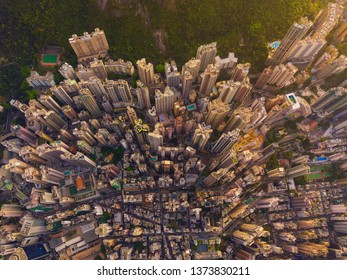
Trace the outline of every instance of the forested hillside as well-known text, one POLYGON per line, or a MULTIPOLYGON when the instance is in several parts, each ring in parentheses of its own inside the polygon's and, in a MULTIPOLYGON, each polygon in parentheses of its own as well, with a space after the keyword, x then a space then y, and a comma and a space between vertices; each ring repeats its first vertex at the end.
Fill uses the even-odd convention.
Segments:
POLYGON ((217 40, 220 55, 225 55, 229 51, 234 51, 241 61, 250 61, 253 65, 253 72, 259 70, 267 54, 266 42, 276 39, 280 39, 293 22, 302 16, 308 16, 312 19, 326 1, 307 0, 155 0, 6 0, 0 0, 0 55, 8 61, 16 61, 23 65, 30 64, 43 46, 48 45, 59 45, 65 48, 65 58, 71 62, 74 56, 68 44, 68 39, 73 33, 80 34, 84 31, 92 32, 95 26, 105 30, 111 48, 110 52, 115 58, 120 57, 134 61, 139 58, 145 57, 154 62, 159 62, 168 58, 175 58, 179 66, 195 54, 197 47, 201 44, 217 40))

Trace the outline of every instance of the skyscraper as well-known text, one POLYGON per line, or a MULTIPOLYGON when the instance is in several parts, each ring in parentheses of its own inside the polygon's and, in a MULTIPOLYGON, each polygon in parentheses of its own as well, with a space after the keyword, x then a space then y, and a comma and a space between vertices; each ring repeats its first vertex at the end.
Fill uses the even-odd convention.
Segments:
POLYGON ((119 98, 120 96, 120 101, 127 103, 132 102, 133 100, 133 99, 128 82, 125 80, 120 79, 117 81, 116 90, 117 91, 119 98))
POLYGON ((68 117, 70 120, 74 121, 78 119, 78 116, 76 112, 71 106, 67 105, 66 105, 62 107, 64 115, 68 117))
POLYGON ((26 80, 30 86, 34 88, 47 87, 51 87, 55 85, 54 77, 53 73, 49 72, 45 73, 47 74, 43 76, 39 75, 36 71, 31 71, 31 75, 30 76, 26 78, 26 80))
POLYGON ((277 49, 270 53, 268 58, 265 63, 270 66, 275 66, 284 62, 285 62, 298 42, 302 39, 311 27, 313 23, 306 18, 302 18, 298 23, 295 22, 291 27, 281 42, 277 49))
POLYGON ((91 93, 89 89, 85 88, 81 88, 83 89, 80 89, 79 93, 81 101, 85 107, 92 116, 97 116, 101 115, 101 111, 96 101, 91 93))
POLYGON ((213 87, 214 87, 218 76, 220 71, 212 64, 209 64, 205 70, 200 87, 199 91, 199 95, 200 97, 204 97, 209 96, 212 91, 213 87))
POLYGON ((231 149, 234 143, 235 144, 239 137, 240 131, 239 129, 233 129, 235 130, 231 131, 222 134, 211 150, 214 154, 215 153, 219 154, 224 152, 224 150, 231 149))
POLYGON ((12 127, 12 130, 18 138, 19 138, 31 145, 36 145, 37 143, 37 138, 35 134, 29 130, 25 128, 20 125, 16 125, 12 127))
POLYGON ((182 75, 182 94, 183 98, 187 99, 189 98, 189 94, 191 90, 193 81, 193 77, 189 71, 185 71, 182 75))
POLYGON ((105 79, 107 76, 106 68, 105 67, 103 61, 95 58, 90 62, 89 66, 90 68, 99 79, 105 79))
POLYGON ((55 86, 50 88, 50 89, 55 96, 59 99, 59 101, 67 105, 70 105, 72 108, 74 105, 74 103, 72 99, 69 94, 65 91, 63 87, 59 85, 60 86, 55 86))
POLYGON ((125 61, 121 59, 118 59, 115 61, 111 59, 109 59, 105 62, 105 66, 107 73, 121 74, 130 75, 132 76, 134 73, 134 68, 133 64, 129 61, 125 61))
POLYGON ((153 64, 149 63, 147 65, 145 57, 144 59, 143 57, 142 59, 137 61, 137 66, 139 77, 142 83, 146 85, 147 86, 153 85, 155 82, 154 71, 153 64))
POLYGON ((217 43, 215 42, 205 45, 202 45, 198 48, 196 56, 196 59, 198 59, 201 61, 199 71, 204 71, 207 67, 209 64, 213 64, 214 62, 215 57, 217 53, 217 43))
POLYGON ((285 86, 287 86, 295 82, 296 81, 294 77, 298 70, 299 69, 292 64, 290 62, 286 64, 281 64, 276 66, 272 69, 271 67, 264 69, 263 73, 261 75, 258 79, 255 86, 256 88, 265 90, 269 86, 271 86, 276 89, 279 89, 285 86))
POLYGON ((164 138, 162 133, 159 128, 162 124, 161 123, 157 123, 153 132, 149 132, 148 135, 148 140, 151 147, 154 151, 158 152, 159 146, 163 146, 163 140, 164 138))
POLYGON ((98 77, 94 76, 91 77, 87 80, 89 81, 83 81, 79 83, 80 87, 83 88, 88 88, 90 91, 96 98, 101 100, 104 96, 107 96, 107 93, 102 82, 98 77))
POLYGON ((78 36, 74 33, 69 40, 69 42, 74 51, 75 52, 79 62, 92 58, 97 57, 104 57, 108 54, 109 47, 104 31, 96 27, 95 31, 90 34, 88 32, 84 32, 82 36, 78 36))
POLYGON ((336 87, 338 88, 331 88, 326 94, 322 96, 316 101, 312 104, 312 109, 316 112, 323 115, 329 114, 346 105, 347 105, 347 91, 346 89, 341 87, 336 87))
POLYGON ((205 123, 200 123, 202 124, 198 124, 198 126, 195 130, 192 139, 192 143, 191 145, 195 148, 199 149, 200 150, 204 150, 207 143, 213 131, 209 125, 206 126, 205 123))
POLYGON ((155 90, 155 105, 157 113, 157 114, 168 113, 173 110, 174 102, 175 102, 175 98, 174 94, 169 87, 166 87, 164 93, 163 93, 159 90, 155 90))
POLYGON ((299 41, 295 46, 292 51, 287 60, 292 62, 295 65, 301 69, 305 69, 309 64, 315 57, 318 52, 325 46, 326 42, 325 40, 321 39, 313 39, 309 38, 311 39, 307 39, 299 41))
POLYGON ((167 86, 172 87, 178 87, 180 83, 180 74, 178 71, 176 63, 174 60, 170 60, 172 61, 169 63, 165 63, 165 70, 166 80, 167 86))
POLYGON ((238 128, 242 130, 244 128, 250 123, 251 118, 252 114, 252 110, 250 108, 246 107, 241 107, 235 110, 227 121, 226 126, 225 124, 224 130, 225 132, 234 130, 234 129, 238 128))
POLYGON ((216 85, 218 92, 218 99, 220 99, 223 103, 228 104, 232 101, 239 86, 239 83, 236 83, 231 80, 227 80, 229 81, 222 81, 217 83, 216 85))
POLYGON ((30 146, 25 146, 23 147, 22 147, 19 153, 19 156, 25 161, 34 164, 45 164, 46 162, 46 160, 39 156, 39 154, 36 149, 30 146))
POLYGON ((326 78, 331 75, 340 73, 347 68, 347 57, 344 55, 340 55, 339 57, 326 65, 317 72, 316 75, 317 80, 321 80, 326 78))
POLYGON ((236 65, 236 66, 232 72, 231 76, 231 80, 235 82, 240 82, 244 80, 247 76, 249 72, 251 65, 250 63, 245 63, 241 64, 242 63, 236 65))
POLYGON ((334 38, 336 42, 342 42, 345 38, 347 34, 347 20, 346 20, 340 24, 340 25, 336 30, 334 34, 334 38))
POLYGON ((59 115, 62 113, 62 109, 61 107, 51 96, 47 95, 41 95, 39 99, 40 103, 41 103, 49 110, 51 110, 55 112, 59 115))
POLYGON ((341 8, 339 3, 335 3, 329 2, 325 9, 317 16, 313 24, 314 29, 314 33, 312 34, 312 38, 315 39, 325 39, 327 35, 328 35, 338 22, 339 19, 343 11, 343 7, 342 6, 341 8))
POLYGON ((182 70, 182 76, 187 71, 190 73, 193 79, 193 83, 195 81, 198 76, 201 62, 201 61, 202 60, 193 58, 191 59, 183 65, 182 70))
POLYGON ((246 100, 248 95, 250 92, 252 88, 252 85, 251 85, 248 77, 247 77, 241 82, 237 82, 239 83, 239 87, 237 89, 235 93, 235 95, 233 99, 235 102, 242 103, 246 100))
POLYGON ((76 78, 76 74, 74 68, 72 66, 65 62, 59 69, 60 74, 66 79, 70 79, 72 80, 76 78))
POLYGON ((136 93, 139 104, 138 104, 141 109, 147 108, 145 109, 150 109, 151 105, 150 101, 150 97, 148 87, 139 80, 135 83, 137 83, 136 93))
POLYGON ((215 99, 209 104, 207 116, 205 121, 207 125, 210 125, 212 129, 217 129, 224 119, 229 111, 230 111, 230 107, 219 99, 215 99))

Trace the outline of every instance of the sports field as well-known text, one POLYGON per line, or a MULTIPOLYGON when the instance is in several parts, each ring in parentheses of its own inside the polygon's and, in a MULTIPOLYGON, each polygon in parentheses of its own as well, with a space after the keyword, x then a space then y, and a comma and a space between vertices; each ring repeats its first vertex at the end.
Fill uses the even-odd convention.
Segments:
POLYGON ((45 64, 53 64, 57 63, 58 58, 58 54, 44 54, 42 57, 42 62, 45 64))

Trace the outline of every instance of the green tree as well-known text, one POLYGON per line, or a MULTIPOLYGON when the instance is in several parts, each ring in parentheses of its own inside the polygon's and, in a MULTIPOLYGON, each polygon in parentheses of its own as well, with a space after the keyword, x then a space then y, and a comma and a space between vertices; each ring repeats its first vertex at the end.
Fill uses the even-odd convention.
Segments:
POLYGON ((165 68, 164 64, 157 64, 156 69, 157 72, 161 74, 164 74, 165 72, 165 68))

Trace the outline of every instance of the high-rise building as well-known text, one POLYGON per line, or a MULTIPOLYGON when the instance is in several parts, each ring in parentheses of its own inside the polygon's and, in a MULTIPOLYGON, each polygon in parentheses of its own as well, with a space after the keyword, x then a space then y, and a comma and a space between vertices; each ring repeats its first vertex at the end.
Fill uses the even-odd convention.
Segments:
POLYGON ((110 114, 114 113, 113 112, 113 108, 110 101, 105 97, 103 97, 101 104, 102 108, 103 106, 104 111, 110 114))
POLYGON ((78 140, 77 142, 77 146, 79 150, 80 150, 84 153, 89 154, 94 154, 94 148, 87 143, 86 141, 82 140, 78 140))
POLYGON ((79 152, 78 151, 75 155, 70 153, 61 155, 61 159, 73 165, 86 167, 87 168, 94 168, 96 167, 96 163, 92 160, 83 154, 79 152))
POLYGON ((65 62, 59 69, 60 74, 66 79, 70 79, 72 80, 76 79, 76 74, 74 68, 72 66, 65 62))
POLYGON ((331 88, 326 94, 322 96, 316 101, 312 104, 312 109, 316 112, 322 115, 330 114, 335 111, 341 108, 347 104, 347 91, 346 89, 341 87, 336 87, 338 88, 331 88))
POLYGON ((172 59, 170 63, 165 63, 165 70, 166 80, 167 86, 172 87, 178 87, 180 83, 180 74, 178 71, 178 69, 175 61, 173 60, 172 59))
POLYGON ((59 114, 58 114, 54 111, 48 111, 43 115, 42 114, 41 119, 43 123, 49 127, 52 131, 57 130, 59 131, 62 128, 66 125, 66 122, 61 118, 59 114))
POLYGON ((254 88, 258 89, 262 89, 265 88, 266 84, 267 84, 269 79, 271 78, 273 71, 274 70, 270 67, 266 67, 268 68, 265 68, 259 77, 255 85, 254 84, 254 88))
POLYGON ((175 100, 175 96, 172 90, 168 87, 166 87, 164 91, 164 93, 159 90, 155 90, 155 105, 157 113, 157 114, 168 113, 173 110, 175 100))
POLYGON ((110 59, 105 62, 105 67, 108 74, 117 74, 130 75, 130 76, 134 75, 134 71, 135 72, 133 64, 129 61, 124 61, 123 59, 119 59, 115 61, 111 59, 110 59))
POLYGON ((292 64, 290 62, 286 64, 281 64, 276 66, 272 69, 268 68, 263 71, 264 75, 262 73, 262 76, 258 79, 262 79, 258 82, 257 83, 259 89, 260 84, 263 84, 263 87, 260 89, 266 89, 268 85, 270 85, 279 89, 285 86, 287 86, 295 82, 296 81, 294 77, 298 70, 299 69, 292 64), (265 86, 264 84, 265 80, 265 75, 267 78, 267 82, 266 80, 265 86), (269 74, 271 75, 266 75, 269 74))
POLYGON ((31 87, 35 88, 46 87, 50 87, 55 86, 54 76, 53 73, 49 72, 47 72, 45 76, 41 76, 35 71, 31 71, 31 75, 30 76, 26 78, 26 80, 31 87))
POLYGON ((138 60, 136 64, 137 64, 138 74, 141 81, 141 82, 147 86, 153 85, 155 82, 154 71, 153 64, 149 63, 147 65, 145 57, 140 60, 138 60))
POLYGON ((3 141, 1 143, 8 151, 13 152, 18 154, 20 151, 23 145, 23 143, 21 139, 15 138, 13 139, 11 139, 3 141))
POLYGON ((319 13, 315 20, 313 24, 314 32, 312 35, 313 40, 314 39, 325 39, 327 35, 328 35, 338 22, 339 19, 342 13, 343 9, 338 3, 335 3, 329 2, 325 9, 319 13))
POLYGON ((137 139, 141 145, 148 143, 148 139, 149 127, 147 124, 142 121, 142 119, 137 119, 136 121, 135 119, 135 124, 134 128, 135 134, 137 138, 137 139))
POLYGON ((95 74, 92 68, 86 66, 81 64, 78 64, 77 66, 77 70, 76 75, 80 81, 87 81, 90 77, 94 77, 95 75, 95 74))
POLYGON ((298 252, 302 254, 306 255, 310 257, 325 257, 328 255, 329 251, 327 247, 321 244, 319 244, 308 242, 304 242, 306 243, 302 243, 298 244, 298 252))
POLYGON ((60 84, 65 91, 69 94, 76 92, 79 90, 79 86, 77 82, 75 81, 77 80, 65 79, 67 80, 63 80, 60 84))
POLYGON ((245 63, 241 64, 237 64, 233 71, 231 75, 231 80, 235 82, 240 82, 244 80, 247 76, 249 72, 251 65, 250 63, 245 63))
POLYGON ((192 88, 193 78, 193 77, 189 71, 185 71, 182 75, 182 95, 184 99, 188 99, 189 98, 189 94, 192 88))
POLYGON ((42 181, 53 184, 60 184, 61 181, 64 180, 65 177, 63 172, 57 170, 43 165, 41 165, 40 168, 42 177, 42 181))
POLYGON ((101 115, 101 111, 96 101, 91 93, 89 89, 85 88, 81 88, 83 89, 80 89, 79 93, 81 101, 85 107, 92 116, 97 116, 101 115))
POLYGON ((107 76, 106 68, 105 67, 103 61, 95 58, 90 62, 89 66, 90 68, 99 79, 105 79, 107 76))
POLYGON ((78 36, 74 33, 69 40, 69 42, 75 53, 77 57, 79 62, 92 58, 97 57, 104 57, 108 54, 109 47, 104 31, 96 27, 95 31, 90 34, 88 32, 84 32, 82 36, 78 36))
POLYGON ((199 70, 200 72, 205 70, 208 66, 208 65, 213 64, 217 53, 217 44, 216 42, 212 42, 212 43, 206 45, 202 45, 198 48, 196 56, 196 59, 198 59, 201 61, 199 70))
POLYGON ((238 103, 240 104, 244 103, 247 98, 248 94, 251 92, 252 86, 248 77, 246 77, 243 81, 235 83, 238 85, 239 85, 237 89, 233 98, 233 101, 238 103))
POLYGON ((51 91, 59 100, 61 102, 64 104, 69 105, 72 107, 74 106, 74 103, 72 99, 69 94, 65 91, 63 87, 59 85, 60 86, 55 86, 50 88, 51 91))
POLYGON ((34 164, 46 164, 46 160, 39 156, 39 154, 36 149, 30 146, 26 146, 22 147, 19 153, 19 156, 25 161, 34 164))
POLYGON ((55 112, 59 115, 62 113, 62 109, 61 107, 51 96, 47 95, 41 95, 39 98, 40 103, 42 103, 46 108, 55 112))
POLYGON ((47 231, 44 220, 33 217, 33 215, 31 214, 26 214, 21 220, 21 222, 22 226, 20 231, 21 235, 26 236, 35 236, 46 233, 47 231))
POLYGON ((89 132, 76 129, 73 130, 73 134, 77 139, 82 140, 84 140, 86 142, 90 145, 94 145, 96 142, 95 137, 94 139, 94 134, 89 133, 89 132))
POLYGON ((325 46, 326 42, 325 40, 321 39, 313 39, 309 38, 300 41, 296 44, 287 60, 290 61, 296 66, 303 70, 304 69, 308 66, 310 62, 314 59, 318 52, 325 46))
POLYGON ((138 104, 141 109, 145 109, 143 108, 149 109, 151 108, 150 97, 148 87, 139 80, 138 79, 137 84, 136 92, 137 98, 139 103, 138 104))
POLYGON ((287 169, 287 176, 294 178, 297 177, 307 174, 310 172, 310 167, 303 164, 302 165, 298 165, 298 166, 287 169))
POLYGON ((229 81, 222 81, 217 83, 216 85, 219 95, 218 94, 218 99, 219 99, 226 104, 230 104, 232 101, 234 97, 236 92, 238 89, 240 85, 240 82, 235 82, 231 80, 227 80, 229 81))
POLYGON ((225 152, 221 154, 221 158, 220 156, 218 167, 221 168, 228 170, 234 166, 238 163, 237 155, 235 151, 231 149, 225 149, 225 152))
POLYGON ((325 79, 325 78, 334 74, 336 74, 340 73, 347 68, 347 57, 343 55, 341 55, 330 63, 329 63, 319 70, 316 74, 316 79, 319 80, 325 79))
POLYGON ((175 118, 174 126, 174 130, 177 135, 180 135, 182 133, 183 127, 183 122, 184 124, 182 116, 179 116, 175 118))
POLYGON ((201 62, 201 61, 202 60, 193 58, 191 59, 183 65, 182 70, 182 76, 187 71, 190 73, 193 79, 193 83, 195 81, 198 76, 201 62))
POLYGON ((212 90, 215 85, 218 76, 220 71, 212 64, 209 64, 205 70, 203 76, 199 91, 199 95, 200 97, 204 97, 209 96, 212 91, 212 90))
MULTIPOLYGON (((133 99, 129 85, 127 81, 125 80, 119 79, 116 83, 116 90, 120 99, 121 102, 125 103, 132 103, 133 99)), ((128 105, 130 104, 126 104, 128 105)))
POLYGON ((285 36, 282 40, 279 46, 274 51, 270 53, 265 63, 270 66, 275 66, 284 62, 285 62, 298 42, 303 38, 311 27, 313 23, 306 18, 302 18, 298 23, 295 22, 291 27, 285 36))
POLYGON ((78 119, 78 116, 76 112, 71 106, 67 105, 66 105, 62 107, 63 112, 65 116, 66 116, 72 121, 74 121, 78 119))
POLYGON ((26 168, 29 168, 33 166, 29 164, 15 158, 13 158, 9 160, 9 163, 5 165, 5 169, 8 170, 10 170, 11 173, 22 174, 23 174, 26 168))
POLYGON ((238 60, 238 58, 236 58, 234 53, 229 53, 227 57, 223 59, 222 60, 220 56, 216 56, 214 62, 215 66, 219 69, 221 70, 224 69, 230 69, 234 67, 238 60))
POLYGON ((239 137, 240 131, 239 129, 233 129, 235 130, 231 131, 222 134, 211 150, 214 153, 219 154, 224 152, 224 150, 226 150, 231 149, 231 148, 237 141, 239 137))
POLYGON ((98 77, 94 76, 91 77, 87 80, 89 81, 83 81, 79 83, 80 87, 83 88, 88 88, 90 91, 96 98, 101 100, 104 96, 107 96, 107 93, 102 82, 98 77))
POLYGON ((253 114, 251 108, 245 107, 241 107, 235 110, 227 121, 226 126, 225 124, 224 131, 226 132, 231 131, 237 128, 241 129, 241 130, 247 126, 250 122, 251 118, 253 114))
POLYGON ((18 138, 19 138, 31 145, 36 145, 37 143, 37 138, 35 134, 29 130, 25 128, 20 125, 14 125, 16 126, 12 126, 12 130, 18 138))
POLYGON ((345 38, 347 34, 347 20, 346 20, 340 24, 340 25, 336 30, 334 34, 334 38, 336 42, 340 43, 340 42, 344 41, 345 38))
POLYGON ((96 130, 100 129, 101 128, 101 124, 100 124, 99 120, 95 119, 89 119, 88 121, 91 126, 96 130))
POLYGON ((20 205, 12 204, 4 204, 1 206, 0 213, 0 217, 6 218, 17 217, 22 217, 24 213, 21 206, 20 205))
POLYGON ((205 123, 200 123, 202 124, 198 124, 198 126, 195 130, 192 138, 191 145, 199 150, 204 150, 207 143, 213 131, 209 125, 205 125, 205 123))
POLYGON ((158 129, 156 129, 152 132, 148 133, 148 139, 150 146, 154 151, 158 152, 159 146, 163 146, 163 136, 158 129))
POLYGON ((212 129, 217 129, 224 119, 230 110, 230 107, 219 99, 215 99, 209 104, 207 116, 205 121, 207 125, 210 125, 212 129))

